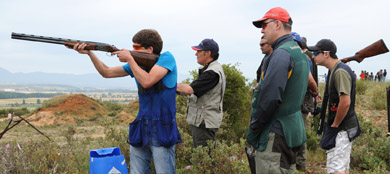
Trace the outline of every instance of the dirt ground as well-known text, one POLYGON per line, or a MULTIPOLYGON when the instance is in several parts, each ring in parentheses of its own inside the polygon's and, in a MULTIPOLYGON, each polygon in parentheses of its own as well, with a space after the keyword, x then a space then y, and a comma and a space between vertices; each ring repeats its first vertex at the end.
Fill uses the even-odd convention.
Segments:
MULTIPOLYGON (((109 119, 115 119, 120 123, 119 127, 127 128, 128 124, 135 118, 131 112, 136 108, 137 103, 131 103, 127 106, 119 113, 113 117, 109 117, 102 104, 93 99, 81 94, 74 94, 76 95, 71 95, 63 101, 53 106, 45 108, 39 108, 37 112, 29 116, 24 116, 24 118, 43 133, 56 141, 63 141, 64 137, 62 136, 68 127, 73 125, 76 131, 75 138, 89 137, 93 138, 104 137, 104 128, 98 125, 95 120, 100 120, 104 118, 109 119)), ((45 139, 45 137, 39 133, 25 122, 24 121, 7 132, 5 134, 2 138, 3 141, 14 140, 18 141, 21 139, 45 139)), ((0 133, 6 127, 9 122, 8 118, 4 118, 0 120, 0 133)), ((13 120, 20 120, 16 116, 13 120)), ((12 122, 11 125, 15 123, 16 122, 12 122)))

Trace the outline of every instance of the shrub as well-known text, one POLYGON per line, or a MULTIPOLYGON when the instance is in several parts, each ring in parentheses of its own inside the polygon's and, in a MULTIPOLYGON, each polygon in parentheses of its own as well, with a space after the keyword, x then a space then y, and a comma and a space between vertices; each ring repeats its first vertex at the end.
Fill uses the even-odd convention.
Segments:
MULTIPOLYGON (((207 147, 200 146, 196 148, 190 148, 186 144, 184 146, 189 148, 179 148, 178 149, 183 150, 187 153, 185 154, 178 153, 176 159, 183 159, 185 163, 177 164, 177 173, 191 173, 195 174, 200 173, 208 173, 212 174, 227 173, 250 173, 249 165, 246 156, 244 148, 245 148, 245 140, 241 139, 239 144, 235 143, 229 143, 222 141, 217 141, 217 147, 211 141, 207 147), (177 157, 180 155, 186 155, 186 157, 177 157)), ((182 143, 178 146, 184 147, 182 143)))
POLYGON ((227 135, 234 137, 239 137, 234 139, 225 139, 228 141, 233 140, 231 141, 239 142, 239 138, 245 137, 250 120, 251 108, 251 101, 250 84, 247 84, 247 79, 243 76, 241 71, 238 68, 239 64, 237 63, 234 65, 226 64, 222 65, 226 78, 226 88, 223 105, 223 110, 228 114, 224 114, 224 118, 226 121, 225 128, 231 129, 227 135))
POLYGON ((384 170, 382 169, 390 170, 390 154, 389 156, 390 148, 390 142, 386 136, 384 128, 377 128, 373 127, 372 123, 368 121, 364 121, 361 115, 359 115, 359 120, 361 124, 361 127, 363 131, 362 135, 356 139, 353 143, 353 148, 351 156, 351 166, 356 170, 361 171, 370 170, 368 171, 384 170))
POLYGON ((193 174, 202 173, 250 173, 248 164, 245 152, 245 139, 240 139, 239 143, 232 141, 227 142, 224 138, 235 134, 230 132, 221 127, 218 131, 217 144, 216 148, 210 141, 208 147, 201 147, 193 148, 193 143, 191 133, 191 129, 186 120, 186 116, 182 114, 177 114, 177 122, 179 129, 180 134, 182 138, 182 143, 176 145, 176 165, 177 173, 195 173, 193 174), (186 169, 189 165, 190 169, 186 169), (223 136, 218 136, 222 134, 223 136), (223 132, 227 134, 221 133, 223 132))
POLYGON ((11 108, 7 109, 1 109, 0 112, 0 117, 7 117, 10 112, 11 114, 14 113, 21 116, 26 115, 27 115, 31 114, 31 110, 30 112, 27 108, 11 108))
POLYGON ((369 108, 374 109, 381 110, 385 110, 387 107, 386 89, 386 86, 382 84, 372 83, 376 85, 371 85, 371 86, 368 92, 367 92, 370 97, 370 99, 369 108))
POLYGON ((115 116, 124 108, 123 104, 114 103, 108 102, 103 102, 103 105, 105 109, 108 114, 108 116, 115 116))
POLYGON ((368 89, 370 85, 368 84, 371 82, 364 80, 356 80, 356 90, 357 94, 362 95, 364 95, 367 90, 368 89))
POLYGON ((321 137, 317 136, 316 137, 316 132, 314 131, 306 130, 307 140, 306 144, 307 150, 314 151, 316 151, 319 147, 319 142, 321 139, 321 137))

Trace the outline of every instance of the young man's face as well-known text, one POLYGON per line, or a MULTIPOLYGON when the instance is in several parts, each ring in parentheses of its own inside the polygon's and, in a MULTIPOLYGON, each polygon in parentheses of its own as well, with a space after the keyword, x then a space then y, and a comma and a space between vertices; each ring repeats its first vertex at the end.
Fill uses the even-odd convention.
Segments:
POLYGON ((148 53, 152 53, 153 51, 152 47, 151 46, 147 48, 143 47, 141 44, 137 43, 133 43, 133 50, 135 51, 148 53))
POLYGON ((326 52, 319 50, 315 51, 313 51, 313 57, 312 57, 314 60, 317 66, 318 65, 324 65, 324 63, 326 60, 325 54, 329 54, 329 52, 326 52))

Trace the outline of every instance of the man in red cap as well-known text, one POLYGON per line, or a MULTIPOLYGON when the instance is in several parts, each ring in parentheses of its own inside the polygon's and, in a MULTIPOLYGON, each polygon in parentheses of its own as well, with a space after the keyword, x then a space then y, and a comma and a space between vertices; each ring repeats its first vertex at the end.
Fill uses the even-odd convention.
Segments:
POLYGON ((305 54, 302 51, 298 44, 292 38, 291 33, 292 19, 286 10, 280 7, 276 7, 269 10, 264 17, 252 23, 258 28, 262 28, 262 32, 267 43, 271 44, 274 51, 269 57, 269 61, 265 62, 261 68, 262 74, 257 87, 253 95, 252 111, 250 124, 247 136, 247 140, 256 150, 256 173, 295 173, 296 157, 297 151, 307 139, 306 136, 304 123, 302 118, 301 107, 308 85, 309 69, 309 64, 305 54))

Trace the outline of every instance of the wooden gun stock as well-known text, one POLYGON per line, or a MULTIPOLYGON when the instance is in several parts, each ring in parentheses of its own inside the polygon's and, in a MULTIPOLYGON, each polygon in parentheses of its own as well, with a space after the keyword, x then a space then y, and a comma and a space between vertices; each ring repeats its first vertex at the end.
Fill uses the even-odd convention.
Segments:
MULTIPOLYGON (((118 51, 120 50, 113 45, 112 45, 104 43, 87 41, 76 40, 60 38, 43 36, 25 34, 21 33, 12 33, 11 36, 12 39, 15 39, 31 41, 48 43, 65 45, 65 46, 73 48, 74 45, 78 43, 86 43, 87 45, 85 49, 88 50, 95 50, 99 51, 110 52, 118 51)), ((146 69, 146 70, 150 70, 154 65, 157 61, 159 57, 159 55, 153 54, 143 53, 145 52, 130 51, 131 54, 138 65, 146 69)))
POLYGON ((357 61, 359 63, 363 61, 366 58, 389 52, 389 51, 384 42, 381 38, 380 40, 377 41, 363 49, 358 52, 353 56, 341 59, 342 62, 346 63, 353 60, 357 61))
POLYGON ((130 51, 130 52, 134 59, 137 63, 138 65, 143 67, 147 69, 148 70, 150 70, 158 60, 159 56, 160 55, 146 53, 142 52, 134 51, 130 51))

